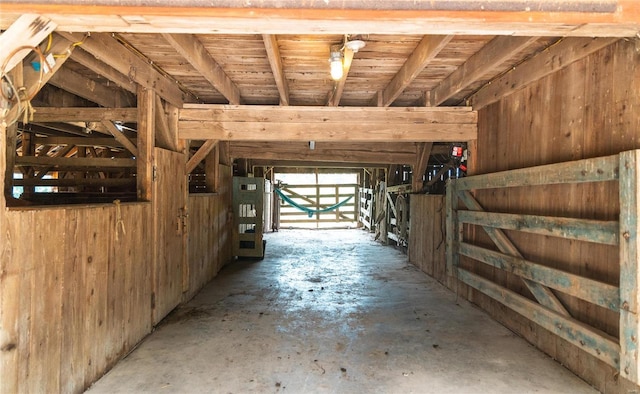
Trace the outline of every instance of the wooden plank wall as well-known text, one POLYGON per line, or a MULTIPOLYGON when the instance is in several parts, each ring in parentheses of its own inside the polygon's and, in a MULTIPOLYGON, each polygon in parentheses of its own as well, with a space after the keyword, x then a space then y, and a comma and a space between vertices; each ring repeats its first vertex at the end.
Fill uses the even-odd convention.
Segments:
POLYGON ((11 310, 0 323, 3 328, 3 356, 10 355, 10 362, 5 364, 0 377, 4 391, 11 392, 79 392, 102 374, 151 330, 150 309, 151 282, 150 277, 152 256, 139 246, 151 244, 151 232, 145 230, 145 224, 151 221, 151 204, 125 204, 120 207, 122 223, 116 240, 117 208, 113 205, 94 207, 53 208, 13 211, 7 212, 7 242, 2 267, 1 299, 12 301, 2 306, 11 310))
POLYGON ((410 224, 409 245, 408 249, 409 261, 415 265, 427 274, 433 277, 443 284, 447 285, 447 279, 445 271, 446 266, 445 251, 445 209, 444 196, 438 195, 416 195, 410 195, 410 224))
MULTIPOLYGON (((231 239, 229 235, 230 223, 228 223, 230 202, 230 191, 227 187, 218 193, 194 194, 189 195, 189 242, 188 240, 190 286, 189 290, 185 295, 185 299, 190 299, 207 283, 216 276, 219 271, 226 263, 230 261, 231 239)), ((231 171, 230 167, 221 165, 221 176, 229 177, 221 182, 227 185, 230 180, 231 171)))
MULTIPOLYGON (((477 150, 477 168, 471 170, 478 174, 615 154, 627 150, 640 148, 640 45, 637 40, 622 40, 554 74, 542 79, 480 111, 477 150)), ((604 183, 502 189, 498 191, 486 190, 477 193, 477 198, 485 208, 497 212, 550 215, 615 221, 619 212, 617 183, 604 183)), ((459 292, 484 309, 495 318, 565 365, 602 392, 620 392, 622 383, 613 369, 478 292, 459 283, 459 292)), ((527 259, 546 262, 549 266, 615 285, 619 284, 619 255, 616 247, 508 231, 508 236, 527 259)), ((613 336, 618 337, 618 313, 592 305, 572 297, 558 294, 562 302, 574 317, 613 336)), ((461 265, 490 280, 530 297, 521 281, 502 271, 461 258, 461 265)), ((490 243, 481 229, 467 228, 464 235, 473 243, 490 247, 490 243)))

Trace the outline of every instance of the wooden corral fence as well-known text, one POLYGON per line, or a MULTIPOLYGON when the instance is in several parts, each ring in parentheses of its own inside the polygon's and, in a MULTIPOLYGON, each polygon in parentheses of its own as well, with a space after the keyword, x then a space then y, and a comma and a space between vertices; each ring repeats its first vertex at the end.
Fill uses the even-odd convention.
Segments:
POLYGON ((327 212, 315 213, 310 217, 308 213, 302 211, 281 200, 280 215, 281 227, 313 227, 317 228, 326 227, 344 227, 355 226, 358 220, 358 200, 359 188, 357 184, 299 184, 295 185, 285 185, 279 190, 300 206, 313 210, 320 210, 329 208, 350 198, 345 204, 334 210, 327 212))
POLYGON ((374 231, 375 227, 375 201, 374 196, 375 190, 368 188, 360 188, 360 194, 359 221, 364 228, 370 231, 374 231))
MULTIPOLYGON (((640 151, 628 151, 618 155, 474 176, 451 181, 446 194, 447 274, 493 299, 619 371, 621 376, 637 384, 640 382, 638 356, 640 298, 638 291, 639 272, 638 261, 639 224, 638 217, 640 182, 640 151), (594 220, 553 216, 544 211, 544 201, 539 204, 540 215, 486 212, 473 195, 471 190, 492 189, 496 194, 507 188, 530 187, 552 190, 555 184, 617 183, 619 206, 619 220, 594 220), (619 249, 619 283, 601 282, 601 275, 586 276, 587 270, 581 269, 564 270, 553 267, 559 262, 537 260, 531 251, 525 257, 510 239, 521 233, 534 234, 543 238, 558 237, 570 240, 570 245, 579 242, 605 245, 619 249), (562 303, 568 296, 586 303, 588 308, 619 316, 619 338, 598 329, 573 316, 562 303), (521 295, 528 292, 524 289, 517 291, 497 284, 498 271, 521 278, 532 298, 521 295), (488 238, 481 244, 468 242, 465 236, 483 228, 488 238)), ((560 199, 566 196, 548 193, 548 199, 560 199)))
MULTIPOLYGON (((387 243, 391 240, 398 246, 406 247, 408 246, 410 230, 409 211, 411 185, 398 185, 396 186, 386 186, 381 188, 377 198, 381 199, 385 222, 378 235, 382 235, 382 240, 387 243)), ((381 211, 377 211, 379 219, 383 217, 381 211)))

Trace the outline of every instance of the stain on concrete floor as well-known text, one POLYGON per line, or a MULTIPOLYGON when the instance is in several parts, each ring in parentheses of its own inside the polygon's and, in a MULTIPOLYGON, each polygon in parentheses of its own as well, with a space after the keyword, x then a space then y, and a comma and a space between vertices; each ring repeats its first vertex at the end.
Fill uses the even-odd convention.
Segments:
POLYGON ((406 254, 374 242, 371 235, 360 230, 288 231, 264 235, 268 242, 264 261, 233 261, 190 302, 176 309, 140 346, 90 389, 90 393, 279 393, 593 393, 597 392, 570 372, 465 301, 456 299, 455 295, 408 263, 406 254))

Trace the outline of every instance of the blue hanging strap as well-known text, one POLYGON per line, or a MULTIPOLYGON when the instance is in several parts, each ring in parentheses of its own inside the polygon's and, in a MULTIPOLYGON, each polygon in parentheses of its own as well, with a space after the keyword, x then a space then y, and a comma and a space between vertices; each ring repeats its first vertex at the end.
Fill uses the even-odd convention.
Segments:
POLYGON ((307 213, 308 217, 311 218, 315 214, 329 212, 333 211, 339 208, 344 205, 351 200, 354 196, 350 196, 343 201, 331 206, 325 208, 319 209, 311 209, 307 207, 300 205, 288 196, 283 193, 279 188, 274 188, 275 192, 286 202, 290 205, 302 211, 307 213))

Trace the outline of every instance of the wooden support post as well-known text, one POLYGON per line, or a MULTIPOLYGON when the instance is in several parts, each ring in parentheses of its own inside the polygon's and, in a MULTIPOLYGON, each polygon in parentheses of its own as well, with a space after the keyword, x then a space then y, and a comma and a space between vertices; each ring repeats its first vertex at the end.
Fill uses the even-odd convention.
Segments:
POLYGON ((190 174, 196 167, 209 153, 213 149, 218 145, 219 141, 217 140, 207 140, 189 160, 186 164, 186 174, 190 174))
POLYGON ((460 241, 462 241, 459 237, 457 214, 458 198, 458 194, 454 180, 450 180, 447 184, 445 199, 446 205, 446 275, 449 276, 456 277, 459 260, 459 256, 457 248, 460 241))
POLYGON ((640 150, 626 151, 620 154, 619 177, 620 227, 620 300, 621 304, 620 313, 620 372, 623 377, 637 384, 640 384, 640 372, 638 338, 640 331, 640 295, 638 288, 640 281, 639 259, 640 225, 638 218, 640 211, 640 183, 638 178, 640 174, 640 150))
POLYGON ((219 165, 220 155, 219 144, 216 144, 214 148, 209 152, 205 159, 205 180, 206 188, 207 192, 213 193, 218 191, 219 185, 219 165))
POLYGON ((100 123, 115 137, 113 138, 120 143, 135 156, 138 157, 138 149, 135 144, 131 141, 110 121, 105 120, 100 123))
POLYGON ((14 169, 16 153, 17 131, 17 124, 14 123, 6 128, 6 161, 4 185, 4 196, 9 199, 13 193, 13 185, 14 169))
MULTIPOLYGON (((32 142, 32 135, 27 132, 22 132, 22 157, 34 156, 35 154, 32 142)), ((23 178, 26 179, 32 178, 34 175, 34 168, 27 166, 29 167, 24 168, 23 174, 23 178)), ((27 187, 25 186, 23 189, 23 193, 26 198, 28 198, 35 192, 35 188, 31 186, 27 187)))
POLYGON ((153 157, 155 121, 155 107, 156 103, 154 91, 143 87, 139 85, 137 94, 138 104, 138 125, 137 140, 138 156, 136 157, 137 165, 137 188, 138 200, 147 201, 151 201, 153 186, 153 157))
POLYGON ((434 143, 429 142, 425 143, 417 143, 417 149, 416 160, 413 167, 412 184, 412 192, 416 193, 420 193, 423 187, 423 177, 427 167, 433 144, 434 143))

